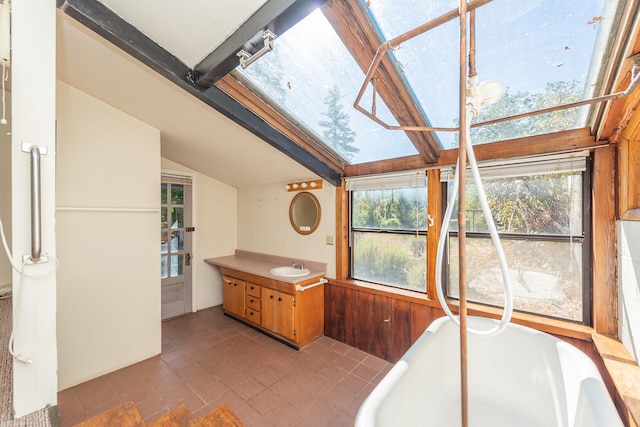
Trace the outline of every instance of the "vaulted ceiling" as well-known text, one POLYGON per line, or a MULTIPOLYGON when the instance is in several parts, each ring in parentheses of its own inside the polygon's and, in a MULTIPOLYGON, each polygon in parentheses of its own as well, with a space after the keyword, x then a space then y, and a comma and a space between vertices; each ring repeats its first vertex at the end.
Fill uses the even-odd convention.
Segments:
MULTIPOLYGON (((417 154, 377 161, 376 168, 356 168, 296 115, 296 107, 283 108, 238 68, 238 50, 243 49, 252 55, 266 47, 263 35, 266 29, 281 36, 318 8, 349 52, 350 60, 355 62, 356 78, 364 77, 389 25, 395 26, 394 15, 408 21, 437 16, 433 21, 442 26, 441 16, 456 14, 449 1, 419 2, 421 14, 429 8, 431 15, 418 16, 417 9, 406 7, 412 0, 390 3, 393 14, 381 8, 385 2, 320 0, 216 0, 183 0, 179 2, 164 0, 59 0, 58 78, 161 130, 163 156, 236 187, 309 178, 316 175, 336 185, 355 170, 388 170, 436 164, 453 140, 443 144, 436 132, 406 132, 408 148, 417 154)), ((522 68, 526 61, 544 58, 550 69, 566 70, 569 66, 545 55, 560 55, 567 61, 578 52, 577 44, 597 34, 595 47, 586 47, 587 61, 582 60, 583 98, 624 90, 634 74, 634 61, 627 59, 638 52, 638 0, 620 0, 619 5, 600 8, 597 2, 566 14, 555 26, 554 35, 525 60, 522 47, 493 60, 497 73, 522 68)), ((401 126, 426 127, 437 111, 429 110, 429 120, 410 84, 414 71, 398 58, 408 58, 390 51, 382 60, 370 83, 380 82, 374 92, 374 112, 376 95, 392 111, 393 119, 401 126)), ((593 105, 586 121, 594 140, 615 141, 638 102, 638 96, 593 105)), ((518 22, 533 22, 546 13, 531 29, 546 37, 553 22, 545 3, 533 2, 523 9, 518 1, 508 8, 495 4, 487 15, 511 26, 516 35, 537 41, 518 22)), ((309 40, 320 40, 320 46, 307 46, 310 53, 322 61, 324 51, 330 50, 326 30, 309 40)), ((450 39, 445 33, 439 40, 417 45, 418 49, 431 49, 425 58, 439 57, 439 47, 450 39)), ((289 51, 287 77, 270 75, 265 78, 286 80, 304 58, 289 51)), ((432 91, 453 77, 445 73, 428 78, 432 91)), ((309 91, 303 100, 318 110, 322 103, 309 91)), ((470 9, 481 8, 491 0, 471 0, 470 9)), ((517 73, 518 79, 531 79, 539 70, 517 73)), ((339 63, 334 68, 347 79, 346 65, 339 63)), ((482 52, 496 54, 509 43, 482 52)), ((304 74, 302 83, 293 82, 297 90, 310 78, 304 74)), ((285 73, 276 63, 270 74, 285 73)), ((494 30, 493 18, 489 27, 480 27, 480 32, 494 30)), ((306 65, 306 72, 313 76, 314 66, 306 65)), ((387 136, 380 143, 395 144, 387 136)), ((440 95, 440 109, 446 108, 440 95)), ((304 51, 307 45, 297 40, 304 51)), ((429 74, 429 66, 420 72, 429 74)), ((291 91, 291 81, 285 81, 291 91)))
MULTIPOLYGON (((239 10, 234 1, 209 2, 194 0, 177 2, 161 1, 120 2, 125 6, 121 13, 152 25, 137 24, 155 37, 173 40, 174 44, 162 47, 103 4, 94 0, 59 2, 57 50, 58 54, 57 74, 59 79, 161 130, 162 156, 236 187, 321 177, 335 184, 339 182, 339 174, 324 165, 214 86, 196 85, 190 82, 190 72, 196 64, 187 65, 175 56, 170 49, 190 60, 205 63, 210 60, 209 55, 256 15, 263 1, 243 2, 239 10), (188 17, 174 8, 189 12, 188 17), (199 16, 198 22, 193 22, 193 16, 199 16), (211 9, 215 9, 215 16, 210 16, 211 9), (202 39, 192 44, 194 37, 202 39)), ((232 69, 238 60, 233 51, 234 62, 226 66, 232 69)), ((277 9, 268 13, 282 15, 282 10, 277 9)), ((117 7, 117 2, 111 2, 110 6, 117 7)), ((279 2, 281 7, 290 2, 279 2)))

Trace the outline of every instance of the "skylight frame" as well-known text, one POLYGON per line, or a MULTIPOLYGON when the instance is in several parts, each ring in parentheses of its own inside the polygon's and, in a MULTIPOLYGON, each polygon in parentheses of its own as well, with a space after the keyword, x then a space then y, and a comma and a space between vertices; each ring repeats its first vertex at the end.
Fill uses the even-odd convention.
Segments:
MULTIPOLYGON (((267 64, 271 61, 275 61, 273 51, 260 59, 253 65, 246 70, 242 70, 238 67, 232 74, 242 74, 242 85, 255 94, 273 109, 278 111, 289 119, 291 125, 307 131, 313 140, 325 149, 332 148, 323 138, 318 130, 313 125, 318 122, 318 118, 309 122, 308 118, 303 118, 298 114, 293 114, 291 108, 285 108, 255 80, 249 77, 253 66, 267 64)), ((379 147, 388 146, 392 144, 389 140, 394 140, 397 146, 399 140, 405 140, 400 146, 405 147, 398 151, 385 149, 381 154, 369 154, 369 158, 360 158, 356 163, 360 163, 384 160, 391 158, 400 158, 420 154, 414 147, 418 144, 394 132, 387 131, 364 118, 351 108, 352 96, 343 97, 344 108, 352 117, 352 122, 355 120, 359 121, 376 133, 387 132, 387 134, 383 139, 379 139, 379 147)), ((290 31, 276 39, 274 53, 278 48, 286 58, 291 59, 292 53, 286 50, 288 46, 283 42, 283 38, 289 35, 291 31, 295 32, 295 25, 290 31)), ((358 70, 357 74, 353 74, 353 84, 346 87, 349 92, 357 91, 357 83, 361 77, 361 67, 356 61, 351 69, 358 70)), ((353 57, 340 37, 336 34, 337 45, 340 49, 344 49, 349 61, 353 61, 353 57)), ((316 116, 325 106, 318 102, 317 97, 308 96, 308 102, 316 102, 316 116)), ((328 49, 320 35, 318 41, 312 48, 317 49, 328 49)), ((333 150, 336 158, 350 165, 349 159, 341 155, 337 150, 333 150)), ((291 80, 289 88, 300 87, 300 82, 297 83, 291 80)), ((292 61, 286 61, 286 67, 293 67, 297 65, 292 61)), ((371 140, 367 140, 361 146, 366 148, 371 146, 371 140)), ((332 23, 325 18, 326 24, 329 28, 333 27, 332 23)), ((418 140, 423 140, 424 136, 418 134, 418 140)), ((325 10, 313 12, 316 16, 325 10)), ((390 110, 388 110, 390 118, 394 116, 390 110)), ((438 156, 430 154, 434 161, 438 156)), ((311 69, 306 71, 315 72, 311 69)))
MULTIPOLYGON (((585 83, 582 92, 582 100, 588 99, 595 93, 597 88, 603 86, 602 69, 607 62, 607 53, 611 50, 612 40, 619 30, 616 26, 625 2, 624 0, 619 0, 613 7, 610 2, 605 2, 602 10, 608 11, 600 15, 595 15, 587 24, 592 24, 597 25, 599 21, 605 21, 608 25, 598 25, 598 32, 589 53, 590 61, 587 75, 583 80, 585 83), (604 37, 605 41, 601 41, 604 37)), ((375 2, 359 0, 360 5, 367 10, 366 14, 371 21, 371 25, 377 29, 387 41, 379 47, 376 58, 371 64, 362 87, 363 88, 367 85, 370 77, 374 71, 381 54, 387 54, 394 57, 394 63, 397 63, 395 56, 391 49, 396 49, 401 48, 401 43, 407 43, 412 39, 417 36, 425 34, 429 31, 434 31, 447 24, 458 15, 455 9, 445 12, 438 12, 436 17, 430 16, 431 19, 413 28, 404 28, 400 34, 393 34, 393 39, 384 35, 382 27, 378 21, 372 8, 376 5, 385 2, 379 1, 375 2)), ((599 108, 592 104, 589 108, 581 107, 582 112, 578 111, 572 124, 566 124, 559 128, 551 128, 545 131, 536 133, 519 135, 524 137, 564 130, 576 129, 587 125, 587 117, 592 124, 594 112, 599 108)), ((416 129, 425 131, 442 130, 449 132, 456 132, 458 127, 448 127, 439 123, 435 123, 432 125, 416 129)), ((480 7, 492 2, 490 0, 476 0, 468 3, 468 7, 474 9, 483 9, 480 7)), ((552 82, 543 80, 544 86, 548 89, 551 85, 564 83, 562 80, 552 82)), ((415 96, 416 91, 411 86, 411 78, 406 78, 407 83, 411 94, 415 96)), ((537 116, 536 111, 540 108, 535 108, 532 110, 522 112, 533 116, 537 116)), ((476 119, 473 128, 484 125, 481 120, 476 119)), ((376 120, 371 114, 362 110, 358 104, 358 109, 365 114, 376 120)), ((383 124, 389 128, 402 129, 408 129, 405 127, 396 127, 383 124)), ((568 111, 561 111, 552 114, 562 114, 569 115, 568 111)), ((444 149, 451 148, 455 148, 456 144, 442 147, 444 149)), ((503 139, 495 139, 481 142, 495 142, 503 139)), ((397 2, 393 2, 393 6, 398 7, 403 7, 397 2)), ((437 141, 442 141, 443 137, 436 137, 437 141)), ((390 22, 385 22, 386 27, 391 26, 390 22)), ((509 120, 501 119, 496 122, 504 122, 509 120)), ((565 46, 565 50, 570 50, 571 47, 565 46)), ((533 92, 532 95, 540 94, 540 92, 533 92)), ((360 102, 360 95, 355 103, 360 102)), ((567 80, 565 84, 572 83, 567 80)), ((423 102, 418 102, 421 106, 423 102)), ((573 108, 573 110, 578 110, 578 108, 573 108)), ((408 6, 404 9, 410 9, 408 6)), ((457 91, 457 87, 453 86, 457 91)), ((432 3, 428 5, 431 7, 432 3)))

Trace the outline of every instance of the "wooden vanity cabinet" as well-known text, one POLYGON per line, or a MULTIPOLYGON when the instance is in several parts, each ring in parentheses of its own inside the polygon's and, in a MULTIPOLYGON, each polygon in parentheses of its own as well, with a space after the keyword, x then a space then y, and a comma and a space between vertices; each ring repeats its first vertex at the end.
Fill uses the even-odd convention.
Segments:
POLYGON ((223 278, 223 308, 225 311, 237 316, 245 317, 246 304, 245 301, 245 290, 246 282, 236 278, 224 275, 223 278))
MULTIPOLYGON (((285 282, 234 270, 224 267, 220 267, 224 277, 223 298, 223 309, 226 314, 246 323, 263 332, 298 349, 303 347, 324 334, 324 285, 322 284, 308 288, 303 291, 297 290, 295 284, 285 282)), ((303 286, 308 286, 319 282, 320 276, 298 283, 303 286)))

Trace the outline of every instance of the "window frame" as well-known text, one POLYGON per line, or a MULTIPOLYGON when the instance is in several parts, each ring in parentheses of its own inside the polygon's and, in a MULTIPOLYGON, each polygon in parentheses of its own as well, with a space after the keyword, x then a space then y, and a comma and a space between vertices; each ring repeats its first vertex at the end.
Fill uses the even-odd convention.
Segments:
MULTIPOLYGON (((593 279, 592 268, 593 251, 592 240, 592 187, 593 163, 593 153, 585 158, 586 169, 581 172, 582 184, 582 236, 541 234, 505 233, 497 233, 502 238, 513 240, 546 241, 553 242, 582 242, 582 293, 581 297, 582 311, 582 321, 575 321, 570 319, 514 308, 514 312, 537 316, 589 326, 593 326, 592 309, 593 279)), ((443 257, 442 276, 442 292, 447 300, 458 300, 458 297, 452 296, 447 293, 450 274, 448 257, 443 257)), ((442 214, 444 217, 448 196, 448 182, 441 182, 442 188, 442 214)), ((466 236, 472 238, 482 238, 491 239, 489 232, 467 232, 466 236)), ((444 252, 449 254, 449 239, 459 234, 457 230, 453 231, 448 229, 444 252)), ((491 304, 474 300, 469 302, 482 306, 502 308, 491 304)))
POLYGON ((353 227, 353 206, 354 200, 353 195, 353 191, 368 191, 366 190, 359 190, 347 191, 348 209, 349 214, 348 223, 348 234, 349 238, 348 247, 348 279, 351 280, 372 283, 385 287, 412 292, 427 296, 429 289, 429 264, 428 237, 429 223, 428 208, 429 204, 428 185, 427 179, 424 186, 411 186, 388 188, 387 189, 395 189, 420 188, 424 190, 426 197, 425 213, 427 214, 427 224, 425 230, 417 229, 410 230, 406 229, 374 228, 366 227, 353 227), (354 239, 354 233, 388 234, 386 235, 404 235, 423 236, 425 245, 425 285, 423 290, 419 290, 395 285, 358 278, 354 276, 355 267, 354 252, 355 248, 354 239))

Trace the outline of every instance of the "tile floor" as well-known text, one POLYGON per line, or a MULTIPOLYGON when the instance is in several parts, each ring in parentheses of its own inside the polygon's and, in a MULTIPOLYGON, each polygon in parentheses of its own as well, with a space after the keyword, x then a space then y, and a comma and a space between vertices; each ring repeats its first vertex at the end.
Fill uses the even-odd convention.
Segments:
POLYGON ((131 366, 62 391, 58 395, 58 408, 62 427, 71 426, 126 401, 135 402, 146 421, 151 421, 184 402, 197 418, 225 402, 247 426, 350 426, 361 403, 391 367, 390 363, 327 337, 322 337, 300 351, 293 350, 285 345, 223 315, 221 306, 217 306, 162 323, 162 354, 131 366))

